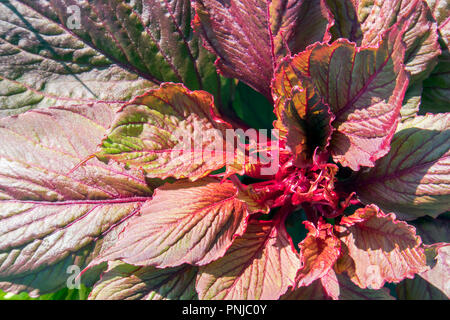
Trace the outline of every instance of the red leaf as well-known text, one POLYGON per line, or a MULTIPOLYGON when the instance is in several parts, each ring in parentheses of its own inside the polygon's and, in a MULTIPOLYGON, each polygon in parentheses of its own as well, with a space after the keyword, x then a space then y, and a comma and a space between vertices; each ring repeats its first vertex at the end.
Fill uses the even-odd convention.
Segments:
POLYGON ((105 261, 121 260, 129 264, 140 266, 174 267, 186 263, 196 265, 205 265, 223 256, 232 243, 234 238, 243 234, 245 230, 249 214, 263 209, 258 207, 245 193, 240 191, 230 182, 219 183, 216 179, 206 178, 195 182, 181 181, 171 184, 167 184, 155 190, 153 199, 145 203, 141 209, 140 215, 129 222, 121 233, 116 245, 95 260, 91 265, 95 265, 105 261))
POLYGON ((281 119, 287 131, 287 144, 291 149, 295 157, 295 162, 298 167, 303 167, 311 164, 314 153, 318 150, 316 156, 320 156, 325 153, 330 141, 331 136, 333 129, 331 125, 333 117, 328 106, 324 104, 313 86, 305 79, 302 83, 302 88, 294 87, 290 95, 292 97, 286 103, 281 112, 281 119))
POLYGON ((426 215, 434 217, 450 209, 450 197, 449 193, 450 181, 450 169, 449 165, 450 153, 449 147, 450 135, 450 113, 420 116, 400 124, 392 140, 390 152, 384 157, 376 162, 376 166, 358 174, 353 183, 358 196, 367 204, 374 203, 384 210, 395 212, 398 217, 409 220, 426 215))
POLYGON ((331 269, 340 255, 340 240, 333 235, 333 226, 319 221, 319 224, 317 228, 311 222, 305 222, 305 225, 309 231, 307 237, 299 244, 301 255, 302 268, 299 271, 297 276, 298 286, 309 286, 312 282, 325 276, 331 269))
POLYGON ((271 50, 271 37, 269 29, 268 12, 268 1, 264 0, 231 0, 227 1, 195 0, 196 15, 193 24, 194 30, 203 37, 205 47, 218 56, 216 63, 218 69, 225 77, 238 78, 266 96, 270 99, 270 91, 269 87, 273 72, 273 58, 271 50))
POLYGON ((340 225, 335 227, 342 242, 348 252, 348 256, 343 258, 347 261, 346 270, 353 282, 363 288, 380 289, 386 282, 398 282, 406 278, 412 278, 415 274, 426 270, 426 259, 421 244, 420 237, 416 236, 415 229, 404 222, 397 221, 394 214, 385 214, 373 205, 362 209, 358 209, 353 215, 342 218, 340 225))
POLYGON ((200 34, 204 40, 204 45, 218 57, 216 64, 219 70, 224 76, 241 80, 263 94, 270 99, 270 82, 272 78, 274 67, 281 58, 289 53, 295 54, 302 51, 310 44, 316 41, 323 41, 329 23, 331 23, 331 18, 323 0, 278 0, 274 1, 258 0, 233 0, 227 1, 195 0, 196 16, 193 23, 196 33, 200 34))
POLYGON ((284 224, 279 222, 259 221, 251 220, 245 234, 237 238, 224 257, 200 268, 197 280, 197 290, 200 299, 246 299, 250 300, 261 299, 278 299, 294 282, 295 276, 300 262, 297 254, 293 248, 290 238, 285 229, 284 224))
POLYGON ((246 161, 242 149, 236 147, 234 143, 235 134, 233 130, 226 131, 231 127, 218 117, 212 95, 204 91, 190 91, 181 84, 163 83, 160 88, 151 90, 131 101, 118 112, 112 126, 109 131, 101 146, 101 151, 96 154, 98 158, 106 161, 113 160, 124 164, 129 167, 143 170, 147 177, 164 179, 168 177, 196 179, 203 177, 215 170, 220 169, 228 164, 228 173, 243 172, 243 166, 246 161))

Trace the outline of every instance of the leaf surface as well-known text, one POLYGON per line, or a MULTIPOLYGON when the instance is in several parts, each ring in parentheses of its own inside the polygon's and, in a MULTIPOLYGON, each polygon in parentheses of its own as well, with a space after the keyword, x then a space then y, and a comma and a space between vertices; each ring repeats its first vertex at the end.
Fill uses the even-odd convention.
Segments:
POLYGON ((450 182, 449 162, 450 120, 450 114, 443 114, 420 116, 400 124, 391 144, 391 151, 376 163, 375 167, 360 173, 355 182, 358 196, 366 203, 374 203, 387 211, 394 211, 400 218, 410 220, 421 216, 428 215, 435 217, 439 214, 449 209, 450 197, 448 190, 450 182))
POLYGON ((160 268, 173 267, 186 263, 196 265, 205 265, 223 256, 232 243, 234 238, 243 234, 246 227, 249 214, 261 209, 246 194, 241 192, 230 182, 220 182, 212 178, 206 178, 195 182, 179 181, 172 184, 167 184, 155 190, 154 197, 141 208, 140 215, 129 222, 121 233, 116 245, 106 252, 91 264, 94 265, 106 261, 120 260, 129 264, 140 266, 155 266, 160 268))
POLYGON ((379 289, 387 282, 398 282, 406 278, 412 278, 415 274, 426 270, 426 259, 421 244, 420 237, 416 236, 415 229, 404 222, 397 220, 393 214, 384 214, 375 206, 367 206, 366 208, 358 209, 353 215, 342 218, 340 225, 336 227, 340 238, 352 261, 353 268, 348 268, 347 272, 354 283, 362 288, 379 289))
POLYGON ((25 290, 34 295, 57 290, 63 286, 70 275, 66 269, 71 265, 76 265, 82 268, 102 249, 105 236, 119 224, 134 214, 152 193, 143 176, 114 165, 108 167, 94 159, 72 172, 69 171, 94 151, 112 120, 113 110, 106 104, 95 104, 91 106, 84 105, 65 107, 51 108, 44 111, 31 111, 15 117, 8 117, 0 120, 0 135, 4 138, 0 147, 0 288, 16 293, 25 290), (84 132, 91 132, 87 137, 84 132))
POLYGON ((289 287, 293 285, 300 261, 290 242, 289 237, 283 225, 272 221, 267 222, 251 220, 244 235, 236 238, 224 257, 208 265, 200 267, 196 287, 200 299, 230 299, 235 300, 278 299, 289 287))
POLYGON ((102 144, 97 157, 105 161, 113 160, 129 167, 143 170, 148 178, 162 178, 173 177, 178 179, 187 177, 195 180, 236 161, 243 165, 246 158, 237 157, 234 138, 234 131, 228 130, 230 126, 218 119, 212 95, 204 91, 191 91, 179 84, 163 83, 160 88, 149 91, 131 101, 118 112, 112 126, 102 144), (230 132, 232 140, 227 136, 230 132))
POLYGON ((330 271, 340 255, 340 240, 334 236, 331 224, 319 223, 317 228, 311 223, 308 222, 305 224, 309 232, 307 236, 299 245, 301 254, 302 267, 299 271, 297 278, 298 286, 308 286, 314 282, 315 280, 323 278, 330 271))
POLYGON ((117 261, 109 263, 109 267, 103 274, 101 280, 96 283, 89 297, 89 300, 192 300, 196 299, 195 284, 197 269, 198 268, 186 265, 174 268, 159 269, 152 267, 139 267, 130 265, 117 261))

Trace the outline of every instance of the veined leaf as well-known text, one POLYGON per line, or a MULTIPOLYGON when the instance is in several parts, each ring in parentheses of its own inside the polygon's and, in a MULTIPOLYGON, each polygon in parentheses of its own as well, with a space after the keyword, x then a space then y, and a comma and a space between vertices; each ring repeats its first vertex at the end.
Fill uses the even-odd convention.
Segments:
POLYGON ((210 51, 214 52, 218 58, 216 62, 219 71, 225 76, 241 80, 263 94, 270 99, 270 82, 273 76, 274 67, 280 58, 290 52, 295 54, 303 50, 306 46, 315 41, 322 41, 330 18, 322 1, 318 0, 304 1, 280 0, 275 1, 255 0, 248 1, 234 0, 224 2, 207 0, 196 0, 196 17, 194 21, 194 27, 197 33, 203 37, 204 43, 210 51), (311 32, 303 32, 307 27, 311 32))
POLYGON ((385 32, 378 48, 360 48, 345 40, 339 40, 329 44, 314 44, 305 51, 294 57, 284 59, 278 67, 272 85, 275 102, 275 110, 278 115, 285 100, 290 98, 292 88, 297 85, 301 87, 301 77, 310 78, 323 100, 330 108, 335 117, 332 124, 335 129, 330 147, 334 160, 357 171, 361 166, 373 166, 375 161, 386 154, 389 150, 389 144, 397 126, 400 110, 408 81, 408 77, 403 66, 404 47, 401 40, 402 32, 396 26, 385 32))
MULTIPOLYGON (((28 7, 15 0, 1 0, 0 5, 0 117, 20 113, 32 108, 50 107, 57 103, 65 106, 86 103, 104 102, 117 103, 129 100, 132 96, 143 92, 153 85, 153 83, 114 64, 99 51, 91 47, 78 39, 62 26, 57 23, 44 18, 39 14, 28 7)), ((37 1, 29 1, 36 5, 37 1)), ((60 9, 65 11, 66 7, 60 9)))
POLYGON ((311 222, 305 222, 305 225, 309 231, 307 237, 299 244, 301 256, 302 267, 299 271, 297 276, 298 286, 310 286, 315 280, 323 278, 330 271, 340 255, 340 240, 334 236, 332 226, 328 224, 319 222, 317 229, 311 222))
POLYGON ((191 89, 205 89, 212 93, 217 92, 218 80, 212 60, 212 56, 202 47, 200 41, 193 33, 189 23, 193 13, 189 0, 169 0, 165 1, 151 0, 139 0, 131 2, 126 2, 118 0, 96 0, 82 3, 69 0, 44 1, 24 0, 17 1, 25 4, 43 16, 64 28, 68 29, 82 41, 94 49, 103 53, 108 59, 153 82, 158 83, 165 81, 182 82, 191 89), (79 15, 72 16, 75 11, 67 9, 74 4, 79 11, 79 15), (80 18, 78 27, 73 19, 80 18))
POLYGON ((438 42, 437 25, 425 1, 419 0, 412 0, 373 1, 359 0, 348 1, 342 0, 326 0, 336 23, 329 29, 333 39, 346 38, 362 46, 373 46, 377 45, 382 34, 392 26, 397 25, 399 29, 404 29, 403 41, 406 45, 406 53, 404 59, 406 70, 412 74, 412 81, 420 80, 427 77, 436 64, 440 50, 438 42))
POLYGON ((249 223, 245 234, 235 239, 232 246, 228 249, 225 256, 205 266, 200 267, 196 287, 200 299, 245 299, 252 300, 259 299, 266 300, 277 299, 286 292, 289 286, 293 286, 300 261, 298 255, 295 251, 283 224, 271 221, 259 221, 253 220, 249 223))
POLYGON ((15 117, 8 117, 0 120, 0 135, 2 139, 0 152, 0 289, 16 293, 25 290, 33 296, 57 290, 63 286, 71 275, 67 268, 72 265, 82 268, 102 249, 104 236, 116 226, 137 212, 140 207, 153 192, 141 174, 129 172, 118 166, 107 166, 94 159, 78 169, 70 173, 72 168, 94 151, 112 120, 113 110, 106 104, 95 104, 91 106, 78 106, 51 108, 44 111, 31 111, 15 117))
POLYGON ((446 300, 450 299, 450 280, 449 271, 450 267, 449 260, 450 247, 449 244, 439 244, 432 246, 428 246, 427 250, 433 251, 433 255, 435 256, 430 269, 418 275, 413 279, 407 279, 398 285, 396 289, 400 299, 411 300, 446 300))
POLYGON ((342 218, 340 225, 336 227, 337 232, 351 259, 352 263, 346 270, 352 281, 362 288, 379 289, 387 282, 398 282, 406 278, 411 278, 417 273, 427 270, 425 255, 421 246, 420 237, 416 236, 415 229, 404 222, 397 220, 394 214, 384 214, 375 206, 368 206, 362 209, 358 209, 353 215, 342 218))
POLYGON ((190 91, 182 85, 170 83, 163 83, 160 88, 152 90, 134 99, 117 113, 114 123, 108 133, 101 146, 101 151, 97 153, 97 157, 106 161, 113 160, 124 164, 128 167, 142 169, 149 178, 164 178, 168 177, 198 179, 229 164, 241 161, 240 165, 244 165, 245 158, 243 154, 237 158, 233 130, 231 139, 227 139, 227 131, 228 125, 217 119, 212 95, 203 91, 190 91))
POLYGON ((191 300, 195 299, 197 295, 195 291, 195 281, 198 268, 187 265, 173 268, 158 269, 154 267, 138 267, 115 261, 108 264, 108 268, 103 274, 101 278, 95 285, 89 297, 90 300, 191 300))
POLYGON ((324 277, 316 280, 308 286, 304 287, 300 287, 287 293, 280 298, 283 300, 328 300, 332 299, 337 300, 394 300, 394 297, 391 296, 386 288, 382 288, 378 290, 367 289, 363 289, 354 284, 346 275, 338 275, 331 269, 324 277))
POLYGON ((375 203, 387 211, 393 211, 401 218, 410 220, 421 216, 428 215, 435 217, 439 214, 449 209, 450 197, 448 190, 450 183, 449 158, 450 152, 449 148, 450 134, 450 114, 444 114, 420 116, 400 124, 391 144, 391 151, 376 163, 375 167, 360 173, 354 183, 358 196, 366 203, 375 203))
POLYGON ((173 184, 167 184, 155 190, 154 197, 141 208, 140 215, 129 222, 122 232, 116 245, 92 263, 94 265, 107 261, 120 260, 129 264, 140 266, 154 266, 162 268, 179 266, 185 263, 196 265, 204 265, 223 256, 232 243, 234 238, 243 234, 246 227, 248 218, 251 213, 263 210, 244 192, 240 191, 230 182, 220 182, 211 178, 206 178, 195 182, 179 181, 173 184))
POLYGON ((308 165, 311 161, 317 147, 320 153, 326 152, 333 130, 331 124, 333 117, 328 106, 322 100, 308 80, 305 79, 302 83, 301 87, 294 87, 290 95, 292 97, 286 103, 281 112, 281 119, 284 126, 287 130, 287 143, 295 156, 296 165, 300 167, 308 165))

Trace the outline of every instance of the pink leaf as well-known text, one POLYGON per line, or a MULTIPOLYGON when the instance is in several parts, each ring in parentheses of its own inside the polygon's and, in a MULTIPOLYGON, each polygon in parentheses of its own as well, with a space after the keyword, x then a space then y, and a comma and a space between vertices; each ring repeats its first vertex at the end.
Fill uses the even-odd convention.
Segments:
POLYGON ((347 271, 353 282, 363 288, 380 289, 386 282, 398 282, 406 278, 412 278, 415 274, 426 270, 425 255, 421 246, 421 240, 415 233, 415 229, 404 222, 397 221, 394 214, 384 214, 374 205, 358 210, 352 215, 341 219, 340 225, 336 227, 340 239, 348 252, 348 257, 352 259, 353 268, 348 266, 347 271))
POLYGON ((129 264, 140 266, 174 267, 186 263, 196 265, 205 265, 223 256, 235 237, 242 235, 245 230, 249 214, 264 209, 259 207, 245 193, 240 191, 231 182, 220 182, 211 178, 206 178, 195 182, 179 181, 172 184, 167 184, 155 190, 153 199, 144 204, 140 211, 140 215, 128 223, 120 235, 116 245, 95 260, 91 265, 95 265, 105 261, 120 260, 129 264))
POLYGON ((294 282, 295 276, 300 262, 297 254, 294 250, 292 244, 283 224, 278 222, 260 221, 250 221, 245 234, 237 238, 224 257, 208 265, 200 267, 197 282, 197 290, 200 299, 246 299, 250 300, 261 299, 278 299, 294 282))

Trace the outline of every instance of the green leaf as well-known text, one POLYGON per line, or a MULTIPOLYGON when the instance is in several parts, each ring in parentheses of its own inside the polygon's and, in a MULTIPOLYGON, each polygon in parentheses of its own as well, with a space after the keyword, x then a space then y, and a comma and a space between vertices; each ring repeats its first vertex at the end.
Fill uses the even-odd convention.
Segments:
POLYGON ((239 190, 230 181, 221 183, 217 180, 212 178, 206 178, 193 182, 186 180, 168 184, 156 189, 153 198, 143 205, 138 216, 131 220, 122 231, 116 244, 92 262, 91 267, 106 261, 120 260, 136 266, 155 266, 159 268, 180 266, 185 263, 198 266, 207 264, 223 256, 232 243, 235 237, 242 235, 246 228, 249 215, 262 210, 245 192, 239 190))
POLYGON ((174 268, 170 268, 158 269, 154 267, 137 267, 117 261, 109 263, 108 270, 103 273, 100 281, 96 283, 89 297, 90 300, 193 300, 197 298, 195 287, 195 281, 198 268, 187 265, 174 268))
POLYGON ((231 127, 222 121, 217 120, 217 112, 214 106, 212 95, 204 91, 190 91, 182 85, 170 83, 163 83, 160 88, 152 90, 132 100, 118 112, 112 126, 102 144, 97 157, 105 161, 113 160, 124 164, 128 167, 143 170, 148 178, 188 178, 194 181, 227 165, 231 169, 236 162, 236 168, 240 173, 245 160, 242 150, 234 148, 234 130, 227 130, 231 127), (228 139, 230 133, 232 139, 228 139))

